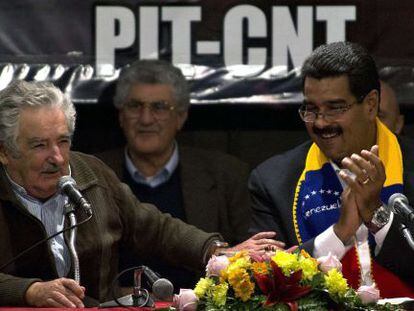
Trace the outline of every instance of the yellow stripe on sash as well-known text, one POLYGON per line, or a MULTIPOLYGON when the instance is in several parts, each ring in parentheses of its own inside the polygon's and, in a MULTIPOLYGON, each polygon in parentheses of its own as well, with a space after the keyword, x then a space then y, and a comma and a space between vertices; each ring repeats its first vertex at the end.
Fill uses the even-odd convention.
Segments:
MULTIPOLYGON (((384 185, 385 188, 390 185, 401 184, 403 183, 403 166, 401 150, 397 138, 377 117, 376 124, 377 122, 377 143, 379 147, 379 156, 383 163, 385 168, 386 178, 384 185)), ((316 144, 313 143, 308 152, 305 163, 305 167, 297 183, 295 190, 295 194, 292 208, 293 222, 296 236, 299 244, 303 243, 298 227, 296 209, 298 203, 297 201, 301 186, 305 178, 307 172, 313 171, 321 169, 323 165, 329 161, 316 144)))

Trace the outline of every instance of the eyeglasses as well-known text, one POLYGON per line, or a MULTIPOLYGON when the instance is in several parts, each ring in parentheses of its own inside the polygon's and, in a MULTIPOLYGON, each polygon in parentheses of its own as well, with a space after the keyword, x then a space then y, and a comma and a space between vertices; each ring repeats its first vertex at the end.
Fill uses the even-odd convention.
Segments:
POLYGON ((132 100, 125 103, 124 107, 126 111, 130 117, 140 117, 143 113, 145 108, 148 108, 152 115, 156 120, 165 120, 170 116, 170 112, 176 109, 175 106, 165 101, 144 102, 140 101, 132 100))
POLYGON ((321 117, 328 122, 334 122, 339 120, 344 114, 346 112, 358 101, 350 104, 343 104, 330 107, 324 112, 318 112, 318 110, 313 108, 309 105, 304 102, 298 111, 301 118, 304 122, 309 123, 315 122, 319 115, 321 117))

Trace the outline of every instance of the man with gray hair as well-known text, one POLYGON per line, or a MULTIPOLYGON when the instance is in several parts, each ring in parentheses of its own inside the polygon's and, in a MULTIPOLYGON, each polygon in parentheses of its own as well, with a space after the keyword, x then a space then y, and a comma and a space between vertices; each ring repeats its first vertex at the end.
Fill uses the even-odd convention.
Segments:
MULTIPOLYGON (((138 60, 130 65, 119 77, 115 94, 114 103, 119 112, 119 122, 126 138, 126 147, 120 149, 107 151, 97 155, 115 171, 120 179, 129 185, 137 197, 142 201, 156 205, 160 210, 208 232, 220 232, 229 244, 237 244, 246 238, 249 219, 249 197, 247 188, 248 166, 232 156, 215 151, 210 151, 178 145, 176 141, 176 136, 183 126, 187 118, 190 102, 187 82, 180 69, 163 60, 138 60)), ((161 275, 170 279, 179 287, 194 287, 197 278, 195 274, 185 270, 175 268, 156 258, 147 259, 134 257, 125 249, 126 259, 122 264, 122 269, 144 261, 158 271, 161 275)), ((126 279, 124 285, 129 285, 126 279)))
MULTIPOLYGON (((75 126, 76 113, 72 102, 57 88, 47 83, 15 81, 0 93, 0 306, 27 305, 41 307, 83 307, 86 295, 98 301, 112 300, 111 285, 118 271, 119 248, 129 248, 138 256, 146 255, 160 257, 172 264, 202 270, 207 259, 218 250, 220 235, 216 233, 206 233, 158 211, 154 206, 139 202, 128 186, 120 182, 112 170, 93 156, 70 151, 71 141, 75 126), (80 283, 72 279, 76 275, 74 268, 76 261, 69 254, 67 242, 71 239, 66 233, 58 234, 64 228, 68 228, 64 207, 69 200, 67 195, 58 190, 58 181, 68 174, 74 179, 81 194, 91 204, 93 215, 87 223, 78 227, 76 245, 80 270, 80 283), (41 243, 22 256, 18 257, 23 251, 55 234, 48 242, 41 243)), ((278 245, 271 240, 245 241, 231 250, 248 248, 252 251, 278 245)), ((89 215, 81 209, 75 209, 74 213, 81 223, 89 215)))

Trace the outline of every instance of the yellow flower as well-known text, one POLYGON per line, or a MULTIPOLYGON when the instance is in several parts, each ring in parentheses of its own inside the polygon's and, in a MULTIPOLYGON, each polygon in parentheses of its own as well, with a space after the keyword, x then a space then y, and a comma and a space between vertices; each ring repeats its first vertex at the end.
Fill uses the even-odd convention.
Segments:
POLYGON ((214 285, 214 281, 212 279, 208 278, 200 278, 200 279, 196 285, 194 292, 199 299, 206 295, 206 292, 214 285))
POLYGON ((331 269, 324 277, 325 281, 325 284, 330 294, 338 295, 339 297, 343 297, 347 291, 348 289, 348 285, 346 280, 343 276, 339 271, 335 269, 331 269))
POLYGON ((247 251, 240 251, 238 252, 233 256, 229 258, 229 262, 232 263, 236 261, 241 258, 249 257, 247 251))
POLYGON ((228 279, 229 275, 229 272, 234 270, 235 269, 249 269, 251 266, 251 262, 247 252, 241 251, 243 252, 236 253, 236 255, 228 259, 230 263, 227 267, 227 268, 221 271, 220 280, 220 282, 224 282, 228 279))
POLYGON ((258 274, 267 274, 268 272, 268 266, 266 262, 253 262, 251 266, 253 272, 257 273, 258 274))
POLYGON ((214 304, 218 306, 224 306, 226 302, 228 288, 228 284, 226 283, 222 283, 218 285, 217 285, 213 288, 213 292, 212 297, 214 304))
POLYGON ((302 279, 307 280, 312 280, 313 277, 319 272, 318 267, 318 263, 316 259, 309 257, 308 258, 304 257, 300 257, 299 259, 299 263, 300 267, 302 270, 302 279))
POLYGON ((234 267, 229 267, 228 272, 228 282, 232 287, 235 293, 235 296, 239 298, 243 301, 249 300, 254 291, 254 283, 251 281, 250 276, 245 269, 236 266, 232 266, 234 267))
POLYGON ((300 255, 301 256, 305 258, 313 258, 306 250, 302 249, 301 248, 300 255))
POLYGON ((280 267, 283 273, 287 276, 289 276, 292 272, 296 271, 300 268, 297 254, 294 254, 283 251, 277 250, 275 254, 271 259, 280 267))

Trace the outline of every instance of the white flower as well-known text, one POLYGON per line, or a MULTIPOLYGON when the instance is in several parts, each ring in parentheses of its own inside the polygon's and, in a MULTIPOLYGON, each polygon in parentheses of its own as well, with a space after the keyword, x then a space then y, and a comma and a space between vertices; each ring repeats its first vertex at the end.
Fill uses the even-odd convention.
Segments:
POLYGON ((174 295, 173 302, 173 306, 179 310, 182 311, 194 311, 197 309, 198 299, 192 289, 180 289, 180 293, 178 295, 174 295))
POLYGON ((338 260, 337 256, 331 254, 331 252, 329 252, 327 256, 323 256, 318 258, 317 261, 318 261, 320 270, 325 273, 333 269, 337 269, 339 272, 342 271, 342 265, 340 261, 338 260))
POLYGON ((357 291, 357 294, 361 300, 364 304, 375 303, 378 301, 380 297, 380 293, 376 286, 375 282, 374 284, 370 285, 364 285, 359 287, 357 291))
POLYGON ((206 273, 207 277, 216 276, 220 276, 220 272, 226 268, 229 264, 229 261, 226 255, 217 256, 213 255, 210 259, 206 267, 206 273))

